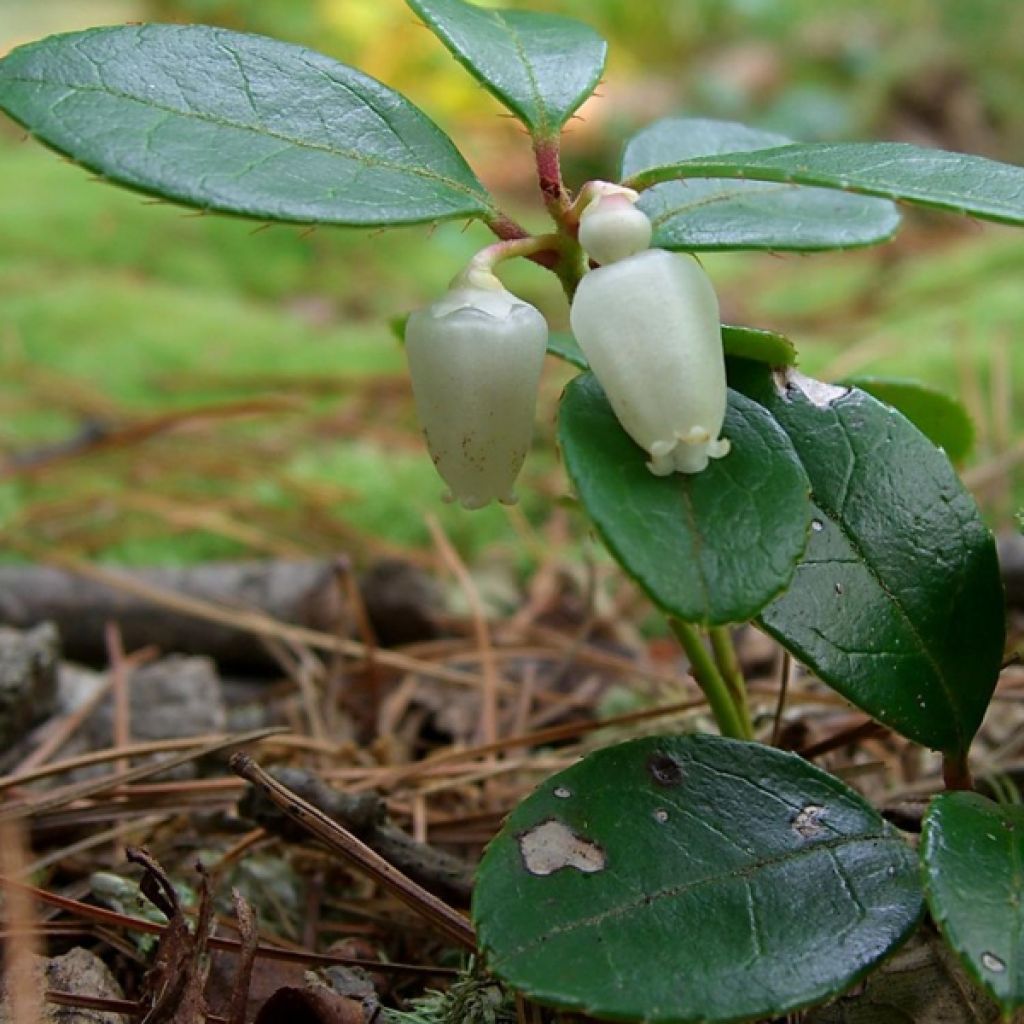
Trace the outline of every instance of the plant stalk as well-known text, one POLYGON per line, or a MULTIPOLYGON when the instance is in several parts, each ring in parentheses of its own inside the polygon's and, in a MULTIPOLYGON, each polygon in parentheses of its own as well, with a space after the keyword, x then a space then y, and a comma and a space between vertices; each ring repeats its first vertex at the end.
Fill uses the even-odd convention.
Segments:
POLYGON ((954 754, 943 754, 943 761, 942 768, 943 780, 946 790, 973 790, 974 786, 972 774, 969 767, 966 753, 954 754))
POLYGON ((745 738, 753 739, 754 735, 753 725, 750 715, 745 678, 737 657, 730 632, 727 627, 710 627, 708 631, 715 662, 725 682, 744 727, 745 738))
POLYGON ((538 182, 548 212, 558 226, 564 228, 565 216, 571 202, 563 181, 560 162, 560 139, 556 136, 550 139, 535 139, 533 147, 537 171, 538 182))
POLYGON ((690 662, 691 672, 707 698, 722 736, 738 739, 749 739, 742 718, 734 702, 728 686, 710 654, 703 644, 699 631, 691 625, 675 618, 669 618, 669 625, 680 642, 690 662))

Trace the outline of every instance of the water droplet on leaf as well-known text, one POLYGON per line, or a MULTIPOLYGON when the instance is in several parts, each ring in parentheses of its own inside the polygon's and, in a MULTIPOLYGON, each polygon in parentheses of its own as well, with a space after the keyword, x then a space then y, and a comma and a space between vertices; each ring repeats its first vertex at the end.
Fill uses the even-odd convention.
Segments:
POLYGON ((985 968, 995 973, 1000 973, 1006 970, 1006 966, 1005 962, 994 954, 986 951, 981 956, 981 962, 985 968))

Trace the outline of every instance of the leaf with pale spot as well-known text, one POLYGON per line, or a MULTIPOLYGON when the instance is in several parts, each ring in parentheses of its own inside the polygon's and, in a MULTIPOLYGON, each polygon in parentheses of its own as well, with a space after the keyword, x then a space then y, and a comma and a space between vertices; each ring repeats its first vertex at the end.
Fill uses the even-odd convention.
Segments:
POLYGON ((931 803, 923 823, 921 853, 929 908, 941 931, 970 974, 1003 1008, 1008 1017, 1024 1003, 1024 809, 1018 806, 1000 806, 977 793, 951 792, 938 795, 931 803))
POLYGON ((733 359, 729 366, 729 384, 760 404, 788 436, 811 482, 814 517, 810 541, 787 591, 760 613, 761 626, 827 683, 871 715, 915 742, 956 755, 965 753, 982 720, 999 675, 1005 636, 1003 593, 993 537, 945 455, 900 413, 858 389, 832 386, 789 372, 773 374, 760 364, 733 359))
POLYGON ((548 780, 515 810, 483 856, 474 892, 473 917, 486 963, 499 977, 537 1001, 601 1018, 679 1024, 762 1020, 826 999, 861 978, 912 932, 923 910, 916 855, 866 801, 834 777, 791 754, 758 745, 699 735, 643 738, 598 751, 548 780))

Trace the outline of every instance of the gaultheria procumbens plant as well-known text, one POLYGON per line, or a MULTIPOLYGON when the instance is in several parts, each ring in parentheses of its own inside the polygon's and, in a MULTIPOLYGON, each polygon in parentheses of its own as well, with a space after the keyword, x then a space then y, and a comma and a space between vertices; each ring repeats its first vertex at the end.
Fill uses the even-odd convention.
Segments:
POLYGON ((767 331, 718 325, 713 286, 692 254, 710 250, 814 251, 883 243, 898 229, 896 201, 1024 225, 1024 170, 971 156, 894 143, 803 144, 736 124, 674 117, 643 128, 626 145, 617 182, 565 183, 559 167, 559 132, 601 77, 606 45, 590 28, 557 15, 478 8, 460 0, 408 0, 411 7, 464 67, 527 127, 551 232, 532 237, 502 209, 449 138, 416 105, 365 74, 294 45, 202 26, 132 25, 52 37, 17 49, 0 61, 0 106, 37 138, 108 181, 208 211, 305 224, 370 226, 480 219, 498 237, 433 305, 409 319, 411 383, 431 451, 454 496, 468 506, 509 499, 527 446, 545 326, 536 311, 503 289, 493 272, 503 259, 528 258, 553 272, 570 299, 577 340, 555 333, 547 347, 582 369, 562 396, 558 439, 574 491, 611 552, 673 625, 723 735, 667 736, 607 747, 539 787, 492 842, 479 869, 473 913, 480 950, 493 973, 538 1002, 616 1020, 755 1021, 828 1000, 864 976, 913 933, 925 906, 972 976, 1009 1015, 1024 1003, 1024 858, 1021 814, 972 794, 967 753, 996 684, 1004 646, 1003 600, 992 538, 940 446, 900 412, 907 387, 875 379, 861 386, 814 381, 795 372, 793 346, 767 331), (755 742, 728 626, 752 621, 838 693, 899 734, 943 754, 948 789, 927 812, 921 856, 852 789, 806 761, 755 742))

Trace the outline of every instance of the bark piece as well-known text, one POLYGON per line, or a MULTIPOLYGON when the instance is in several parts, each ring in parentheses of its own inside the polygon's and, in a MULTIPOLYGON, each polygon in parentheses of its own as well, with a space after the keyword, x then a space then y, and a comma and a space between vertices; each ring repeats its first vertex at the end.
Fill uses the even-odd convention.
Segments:
MULTIPOLYGON (((59 569, 42 566, 4 566, 0 568, 0 623, 27 629, 46 619, 58 624, 67 658, 97 665, 107 663, 104 634, 106 622, 117 621, 127 651, 152 644, 166 651, 209 655, 221 664, 249 670, 271 671, 277 665, 260 642, 247 633, 167 609, 126 592, 59 569)), ((182 568, 154 568, 123 570, 125 576, 178 593, 238 609, 259 610, 282 622, 334 633, 344 622, 344 603, 335 580, 335 565, 326 561, 253 561, 249 562, 217 562, 182 568)))
MULTIPOLYGON (((313 774, 300 769, 279 769, 272 774, 294 793, 320 809, 418 884, 446 902, 462 907, 468 906, 472 895, 473 867, 461 859, 427 844, 419 843, 405 832, 389 822, 384 801, 373 793, 349 794, 335 790, 313 774)), ((240 813, 269 831, 290 841, 301 842, 308 840, 308 833, 293 822, 254 786, 242 799, 239 805, 240 813)))

